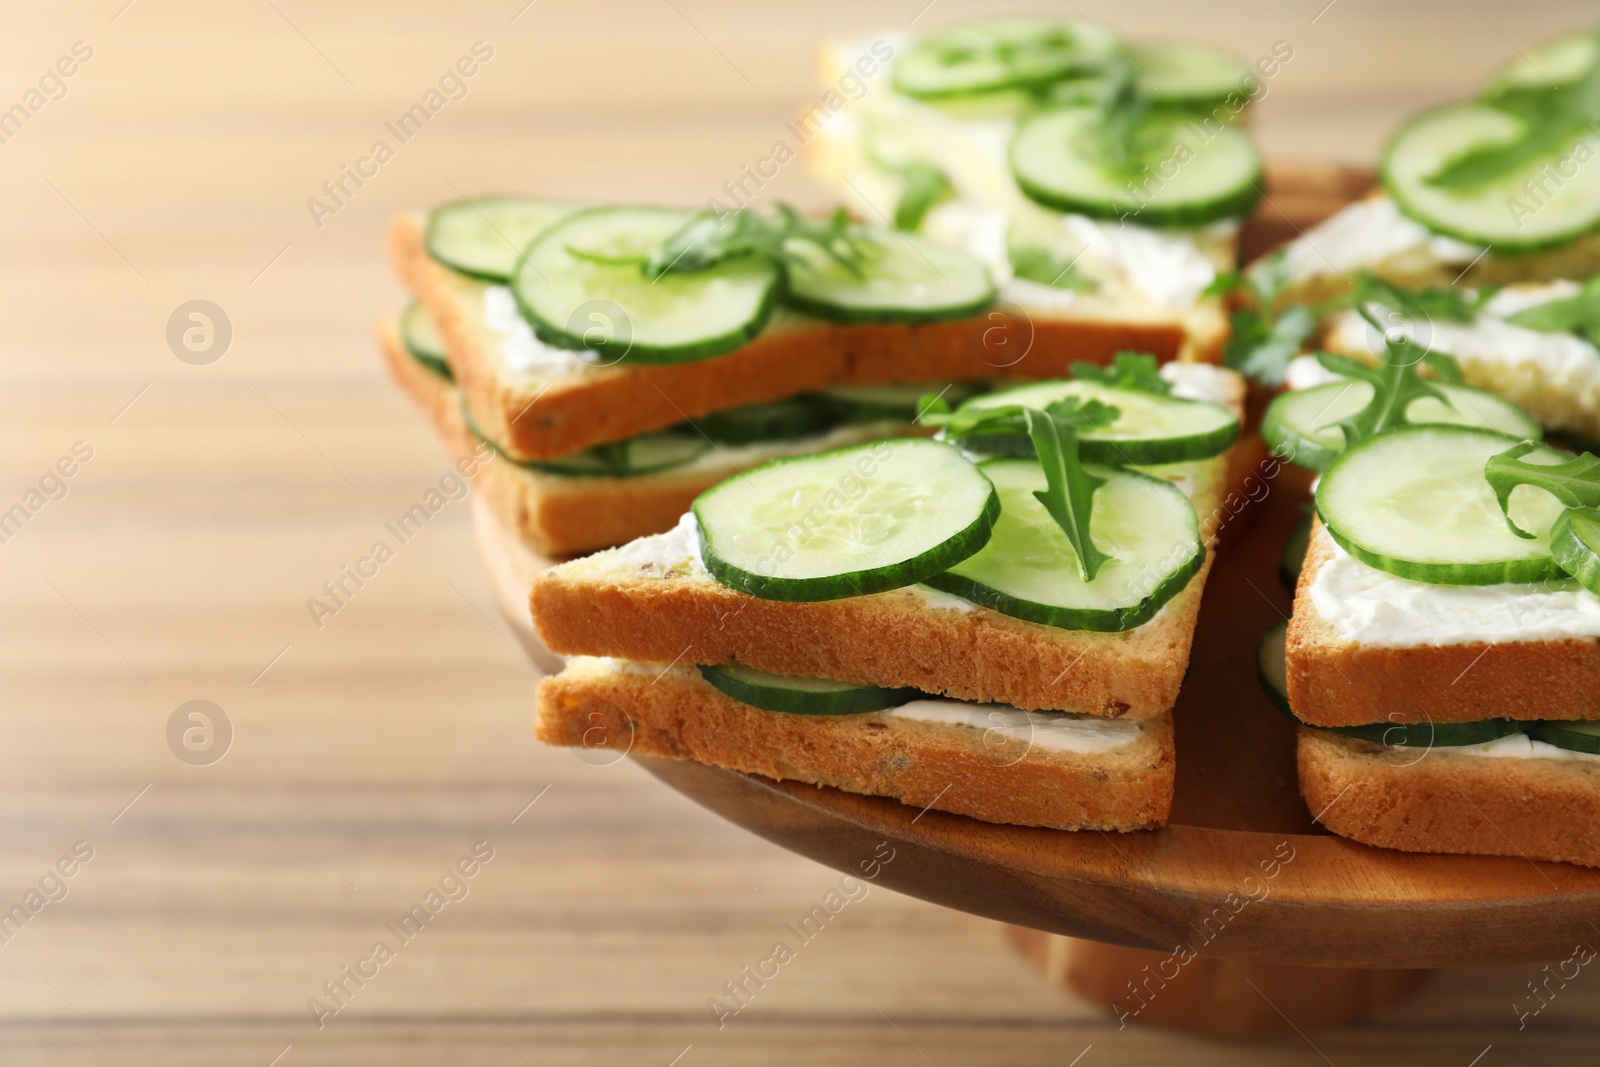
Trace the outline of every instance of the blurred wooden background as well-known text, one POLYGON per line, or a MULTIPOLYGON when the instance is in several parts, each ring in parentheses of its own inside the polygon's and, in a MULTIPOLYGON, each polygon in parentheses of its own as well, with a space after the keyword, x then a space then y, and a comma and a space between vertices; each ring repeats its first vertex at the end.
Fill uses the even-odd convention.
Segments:
MULTIPOLYGON (((722 1031, 705 1005, 835 884, 836 875, 768 845, 665 793, 633 765, 593 766, 530 739, 532 672, 508 640, 474 556, 467 503, 452 503, 319 630, 305 606, 447 470, 424 425, 382 376, 368 326, 402 299, 379 254, 384 218, 395 209, 488 189, 699 203, 767 149, 798 102, 814 97, 811 52, 818 37, 928 27, 981 10, 954 0, 766 5, 707 0, 312 3, 307 0, 62 0, 7 10, 0 111, 18 101, 81 40, 93 53, 0 148, 4 360, 0 367, 0 511, 11 508, 79 441, 94 454, 0 551, 0 907, 59 893, 0 947, 0 1061, 8 1064, 349 1064, 1074 1063, 1564 1063, 1595 1055, 1600 979, 1584 971, 1518 1031, 1536 966, 1443 974, 1424 994, 1357 1030, 1232 1046, 1127 1030, 1044 985, 990 923, 878 890, 850 906, 722 1031), (495 858, 321 1030, 305 1003, 356 961, 479 840, 495 858), (453 100, 318 229, 306 205, 479 40, 494 53, 453 100), (189 366, 168 350, 167 318, 189 299, 213 300, 232 321, 232 345, 218 362, 189 366), (232 724, 231 750, 206 767, 180 761, 166 740, 173 709, 194 698, 214 701, 232 724), (80 840, 94 856, 63 883, 45 875, 80 840)), ((1136 34, 1199 37, 1255 57, 1283 39, 1296 50, 1258 113, 1260 133, 1274 157, 1367 161, 1391 123, 1413 107, 1457 94, 1514 49, 1595 16, 1592 3, 1467 0, 1195 4, 1083 2, 1081 11, 1136 34)), ((817 204, 823 196, 793 164, 766 193, 817 204)))

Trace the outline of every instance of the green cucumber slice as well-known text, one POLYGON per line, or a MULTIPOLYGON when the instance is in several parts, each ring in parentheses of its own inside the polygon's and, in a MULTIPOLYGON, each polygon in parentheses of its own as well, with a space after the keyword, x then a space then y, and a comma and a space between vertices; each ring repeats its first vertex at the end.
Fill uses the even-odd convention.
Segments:
POLYGON ((1428 180, 1445 166, 1475 150, 1517 141, 1527 126, 1518 116, 1477 103, 1450 104, 1427 111, 1405 123, 1391 138, 1380 161, 1380 180, 1402 211, 1435 232, 1505 252, 1529 252, 1559 246, 1600 227, 1600 185, 1570 159, 1578 142, 1595 134, 1588 126, 1581 124, 1543 156, 1529 161, 1499 177, 1465 189, 1434 186, 1428 180), (1568 174, 1558 186, 1543 172, 1546 167, 1568 174), (1544 182, 1545 189, 1536 198, 1527 190, 1544 182))
POLYGON ((501 283, 510 279, 525 249, 546 228, 577 210, 577 205, 537 199, 501 196, 463 199, 444 204, 429 214, 424 241, 429 254, 438 261, 464 274, 501 283))
POLYGON ((529 246, 511 282, 522 312, 546 344, 593 352, 597 360, 610 365, 624 358, 636 363, 663 364, 705 359, 739 348, 761 332, 776 303, 781 272, 767 256, 746 256, 729 259, 702 271, 645 277, 642 261, 699 214, 695 211, 644 207, 582 210, 553 225, 529 246))
POLYGON ((1533 726, 1527 731, 1532 739, 1545 742, 1570 751, 1600 754, 1600 722, 1583 720, 1569 721, 1545 721, 1533 726))
MULTIPOLYGON (((1490 430, 1465 427, 1420 426, 1400 428, 1366 439, 1343 453, 1322 476, 1316 491, 1316 509, 1337 543, 1369 566, 1412 580, 1436 584, 1472 585, 1533 582, 1562 576, 1550 553, 1549 531, 1564 509, 1550 493, 1519 487, 1510 500, 1512 517, 1518 526, 1537 535, 1527 540, 1511 532, 1483 471, 1487 460, 1514 442, 1490 430)), ((1532 462, 1559 462, 1564 454, 1545 448, 1526 457, 1532 462)))
POLYGON ((986 267, 972 255, 918 236, 878 227, 863 231, 874 249, 857 275, 810 242, 791 240, 784 249, 789 259, 785 303, 829 321, 852 323, 933 322, 976 315, 992 302, 997 291, 986 267))
MULTIPOLYGON (((1032 383, 975 397, 962 405, 963 410, 988 409, 1012 405, 1040 409, 1068 397, 1100 401, 1118 408, 1119 416, 1108 424, 1079 430, 1080 458, 1094 463, 1148 465, 1204 459, 1224 453, 1238 438, 1241 429, 1236 413, 1221 405, 1117 387, 1075 378, 1032 383)), ((965 442, 973 451, 1010 455, 1032 455, 1032 444, 1024 434, 1012 437, 974 436, 965 442)))
POLYGON ((561 457, 543 460, 527 460, 513 457, 480 430, 463 400, 461 411, 464 421, 471 432, 490 446, 503 461, 540 473, 577 477, 633 477, 664 472, 691 463, 712 446, 705 436, 686 428, 647 434, 622 441, 600 445, 561 457))
POLYGON ((1280 557, 1278 574, 1281 584, 1292 593, 1297 589, 1298 581, 1308 549, 1313 513, 1311 505, 1302 505, 1303 515, 1283 547, 1280 557))
POLYGON ((850 715, 887 709, 921 698, 924 694, 914 689, 864 686, 818 678, 778 675, 734 664, 698 667, 702 677, 714 687, 741 703, 772 712, 811 715, 850 715))
POLYGON ((1596 35, 1592 28, 1567 33, 1543 42, 1500 68, 1489 80, 1487 95, 1494 96, 1512 90, 1544 91, 1573 85, 1587 73, 1595 58, 1596 50, 1596 35))
POLYGON ((1106 166, 1094 154, 1095 127, 1103 113, 1096 107, 1067 107, 1045 112, 1022 123, 1010 147, 1011 168, 1020 188, 1028 197, 1049 208, 1100 218, 1127 220, 1150 226, 1195 226, 1248 213, 1260 198, 1263 161, 1248 134, 1232 125, 1208 131, 1178 115, 1156 114, 1146 117, 1133 136, 1145 146, 1142 170, 1130 172, 1106 166))
POLYGON ((1138 74, 1140 85, 1153 101, 1163 104, 1197 106, 1220 103, 1235 95, 1246 96, 1250 93, 1249 83, 1254 77, 1250 67, 1241 59, 1228 51, 1188 42, 1163 41, 1135 43, 1127 47, 1126 55, 1138 74))
POLYGON ((413 301, 402 314, 400 321, 400 331, 403 343, 411 356, 434 373, 448 380, 454 381, 448 364, 443 343, 430 316, 420 302, 413 301))
POLYGON ((815 398, 844 417, 859 421, 894 420, 911 422, 922 413, 921 402, 927 397, 938 396, 955 406, 973 395, 981 387, 971 383, 909 383, 834 387, 817 394, 815 398))
POLYGON ((1322 727, 1304 723, 1293 714, 1287 698, 1286 669, 1286 636, 1288 621, 1283 621, 1270 628, 1263 637, 1257 652, 1257 673, 1265 693, 1276 708, 1300 725, 1384 745, 1429 748, 1483 744, 1525 729, 1530 724, 1505 718, 1459 723, 1435 723, 1428 721, 1407 723, 1391 722, 1342 727, 1322 727))
POLYGON ((819 433, 837 424, 837 418, 826 406, 809 397, 800 396, 784 400, 751 404, 711 413, 697 420, 698 429, 715 442, 735 445, 766 441, 780 441, 819 433))
POLYGON ((1590 592, 1600 596, 1600 509, 1588 508, 1573 508, 1564 512, 1551 528, 1550 539, 1551 554, 1558 565, 1590 592))
POLYGON ((713 577, 731 587, 765 600, 822 601, 881 592, 918 583, 969 557, 988 541, 1000 510, 1000 501, 987 477, 951 445, 927 439, 900 439, 870 443, 813 455, 776 459, 714 486, 695 500, 693 507, 701 535, 703 562, 713 577))
POLYGON ((1037 89, 1102 62, 1115 50, 1114 38, 1100 27, 1084 22, 1061 22, 1027 18, 1010 18, 957 25, 919 38, 893 65, 893 85, 897 91, 916 98, 929 100, 1009 89, 1037 89))
MULTIPOLYGON (((1371 402, 1374 386, 1368 382, 1352 379, 1279 394, 1266 409, 1261 428, 1262 436, 1279 456, 1311 471, 1326 471, 1344 449, 1345 438, 1337 423, 1356 415, 1371 402)), ((1516 439, 1541 440, 1544 431, 1538 421, 1519 407, 1496 394, 1470 386, 1445 384, 1435 381, 1429 383, 1446 395, 1448 403, 1432 397, 1417 398, 1407 406, 1406 417, 1411 424, 1459 425, 1486 428, 1516 439)))
POLYGON ((991 540, 974 555, 925 583, 1005 614, 1058 628, 1112 632, 1130 630, 1151 619, 1166 602, 1187 586, 1206 558, 1193 504, 1174 484, 1132 471, 1095 467, 1094 473, 1108 480, 1095 492, 1089 527, 1095 545, 1111 556, 1092 582, 1084 582, 1075 564, 1072 545, 1033 493, 1046 488, 1046 476, 1037 461, 995 458, 979 465, 998 491, 1002 510, 991 540))

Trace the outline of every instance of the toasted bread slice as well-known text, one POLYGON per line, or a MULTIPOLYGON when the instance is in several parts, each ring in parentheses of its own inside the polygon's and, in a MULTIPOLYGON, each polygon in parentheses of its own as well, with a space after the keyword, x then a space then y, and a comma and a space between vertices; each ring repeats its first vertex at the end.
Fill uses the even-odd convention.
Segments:
POLYGON ((1332 832, 1367 844, 1406 851, 1510 856, 1600 866, 1600 837, 1594 829, 1600 818, 1600 758, 1528 758, 1467 755, 1443 747, 1424 750, 1387 746, 1301 726, 1298 744, 1299 783, 1308 808, 1332 832))
POLYGON ((1108 362, 1117 350, 1145 351, 1165 360, 1175 358, 1184 342, 1183 330, 1172 322, 1117 321, 1076 316, 1068 310, 1028 310, 1004 302, 981 317, 931 324, 832 325, 782 309, 758 338, 732 353, 710 359, 664 366, 588 366, 571 353, 545 351, 537 362, 507 354, 507 336, 485 320, 485 302, 494 287, 444 268, 425 252, 423 214, 403 212, 392 221, 389 253, 401 278, 432 313, 447 348, 450 365, 474 419, 484 432, 517 458, 547 459, 671 426, 713 411, 849 384, 976 380, 998 376, 1045 378, 1065 375, 1074 361, 1108 362))
MULTIPOLYGON (((919 586, 811 604, 762 600, 724 586, 705 572, 693 540, 694 520, 687 516, 674 531, 558 566, 542 575, 532 588, 531 607, 542 640, 556 653, 612 656, 641 662, 740 663, 776 673, 825 677, 861 684, 910 687, 971 701, 1007 703, 1025 709, 1081 712, 1105 717, 1156 718, 1172 708, 1184 675, 1210 554, 1198 575, 1148 623, 1121 634, 1068 630, 1021 620, 919 586)), ((1166 470, 1186 485, 1210 544, 1228 485, 1231 458, 1227 455, 1166 470)), ((1204 371, 1240 408, 1243 382, 1231 372, 1209 368, 1204 371)))
POLYGON ((1453 286, 1476 288, 1567 278, 1585 278, 1600 269, 1600 234, 1588 235, 1549 251, 1519 255, 1498 255, 1451 238, 1436 235, 1402 213, 1393 200, 1379 190, 1327 218, 1270 255, 1280 256, 1290 281, 1281 294, 1280 303, 1316 304, 1348 293, 1358 271, 1368 270, 1405 289, 1453 286))
POLYGON ((577 657, 558 675, 541 681, 536 695, 538 739, 550 744, 619 750, 646 756, 688 759, 741 771, 899 799, 909 805, 962 814, 986 821, 1078 830, 1130 831, 1163 825, 1171 807, 1175 766, 1171 716, 1126 725, 1129 741, 1107 751, 1084 753, 1051 747, 1030 730, 1008 735, 997 729, 921 721, 886 712, 836 716, 809 716, 768 712, 742 704, 707 684, 693 667, 625 663, 617 660, 577 657))
MULTIPOLYGON (((1404 611, 1415 614, 1414 636, 1401 643, 1366 632, 1353 623, 1342 627, 1319 612, 1314 589, 1325 567, 1365 567, 1342 551, 1319 522, 1315 522, 1299 580, 1286 644, 1288 698, 1297 718, 1316 726, 1345 726, 1387 722, 1466 722, 1498 717, 1521 719, 1600 719, 1600 634, 1538 640, 1473 640, 1468 633, 1451 633, 1447 624, 1454 613, 1448 603, 1411 600, 1408 608, 1395 597, 1382 632, 1406 631, 1404 611), (1447 621, 1441 629, 1426 616, 1447 621)), ((1520 608, 1516 599, 1506 604, 1505 628, 1515 629, 1518 610, 1526 620, 1548 621, 1538 598, 1552 593, 1528 586, 1505 588, 1524 591, 1520 608)), ((1372 572, 1377 583, 1397 582, 1396 593, 1426 595, 1435 589, 1444 599, 1460 594, 1449 587, 1431 587, 1372 572)))
MULTIPOLYGON (((903 423, 873 422, 841 426, 825 433, 784 440, 710 449, 688 464, 666 471, 627 477, 574 477, 531 469, 501 456, 481 467, 473 485, 497 519, 539 555, 564 558, 625 543, 639 537, 671 529, 701 491, 767 459, 837 448, 890 436, 924 434, 924 429, 903 423)), ((461 396, 455 385, 410 357, 393 322, 383 322, 376 330, 391 375, 423 410, 451 456, 468 455, 480 444, 462 416, 461 396)))

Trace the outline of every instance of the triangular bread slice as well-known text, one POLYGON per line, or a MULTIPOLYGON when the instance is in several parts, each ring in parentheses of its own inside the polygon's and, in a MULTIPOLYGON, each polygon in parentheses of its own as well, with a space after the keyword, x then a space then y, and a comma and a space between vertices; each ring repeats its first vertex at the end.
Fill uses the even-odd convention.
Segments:
POLYGON ((578 657, 538 688, 536 735, 546 743, 655 757, 684 758, 746 772, 895 798, 909 805, 968 815, 985 821, 1078 830, 1132 831, 1163 825, 1171 807, 1175 767, 1171 716, 1135 721, 1063 720, 998 711, 978 711, 973 723, 940 721, 899 711, 837 716, 813 716, 773 713, 744 705, 707 684, 694 667, 635 664, 613 659, 578 657))
POLYGON ((518 458, 546 459, 668 427, 717 410, 843 385, 976 380, 999 376, 1045 378, 1065 375, 1074 361, 1108 362, 1116 351, 1135 350, 1173 359, 1186 341, 1182 327, 1135 305, 1119 308, 1115 317, 1085 313, 1070 306, 1027 308, 1003 301, 982 316, 941 323, 836 325, 781 309, 758 338, 725 356, 665 366, 587 366, 570 353, 548 350, 537 360, 528 357, 533 341, 508 348, 509 330, 519 330, 508 290, 456 273, 429 257, 425 244, 425 214, 404 212, 393 219, 389 239, 390 255, 399 276, 435 318, 457 381, 481 431, 518 458), (487 315, 489 305, 512 310, 508 315, 487 315))
MULTIPOLYGON (((541 639, 557 654, 601 655, 648 663, 741 663, 761 670, 885 686, 907 686, 968 701, 1007 703, 1019 708, 1145 719, 1161 716, 1172 707, 1183 679, 1211 554, 1190 584, 1144 625, 1119 634, 1068 630, 1017 619, 920 586, 818 603, 765 601, 731 589, 712 579, 699 560, 692 515, 672 531, 552 568, 534 584, 530 605, 541 639)), ((1183 485, 1196 506, 1208 544, 1213 541, 1228 494, 1229 456, 1159 470, 1183 485)), ((1193 364, 1167 366, 1162 373, 1185 378, 1191 391, 1206 382, 1213 396, 1242 411, 1244 385, 1232 371, 1193 364)))

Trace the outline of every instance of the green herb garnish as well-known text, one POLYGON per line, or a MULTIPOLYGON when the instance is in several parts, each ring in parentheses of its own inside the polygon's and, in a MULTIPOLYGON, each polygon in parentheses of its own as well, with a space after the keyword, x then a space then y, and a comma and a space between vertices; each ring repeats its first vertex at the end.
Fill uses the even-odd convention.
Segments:
POLYGON ((1518 537, 1531 538, 1536 535, 1523 530, 1509 516, 1509 500, 1512 492, 1518 485, 1530 485, 1548 492, 1570 508, 1592 508, 1600 506, 1600 458, 1588 452, 1564 462, 1553 464, 1529 463, 1520 458, 1543 447, 1539 442, 1525 441, 1491 457, 1485 465, 1485 476, 1506 516, 1507 525, 1518 537))
POLYGON ((1019 278, 1056 288, 1073 291, 1088 291, 1095 288, 1095 282, 1080 275, 1076 267, 1076 259, 1066 260, 1040 246, 1011 246, 1007 251, 1014 276, 1019 278))
POLYGON ((1071 375, 1079 380, 1096 382, 1110 387, 1127 389, 1160 395, 1170 395, 1173 384, 1160 375, 1158 362, 1152 354, 1127 351, 1116 352, 1110 365, 1102 365, 1086 362, 1076 362, 1071 365, 1071 375))
POLYGON ((1589 279, 1580 292, 1574 296, 1550 301, 1527 308, 1506 318, 1508 323, 1530 329, 1547 332, 1572 332, 1600 346, 1600 273, 1589 279))
POLYGON ((913 232, 919 230, 927 214, 932 208, 954 196, 954 186, 944 171, 932 164, 915 162, 894 169, 901 182, 901 193, 894 212, 893 223, 897 229, 913 232))
POLYGON ((1047 489, 1032 493, 1064 533, 1073 547, 1080 574, 1086 582, 1092 581, 1103 564, 1112 558, 1100 550, 1092 540, 1090 526, 1094 493, 1107 480, 1089 472, 1079 460, 1076 428, 1069 420, 1057 418, 1051 412, 1026 409, 1027 430, 1045 473, 1047 489))
POLYGON ((721 215, 710 211, 699 213, 651 254, 638 261, 647 276, 658 277, 667 273, 692 273, 705 270, 736 256, 756 255, 789 265, 801 260, 789 246, 791 242, 802 242, 815 246, 835 262, 859 278, 865 264, 878 250, 878 244, 840 206, 825 220, 805 218, 786 204, 778 203, 772 217, 745 210, 721 215))

